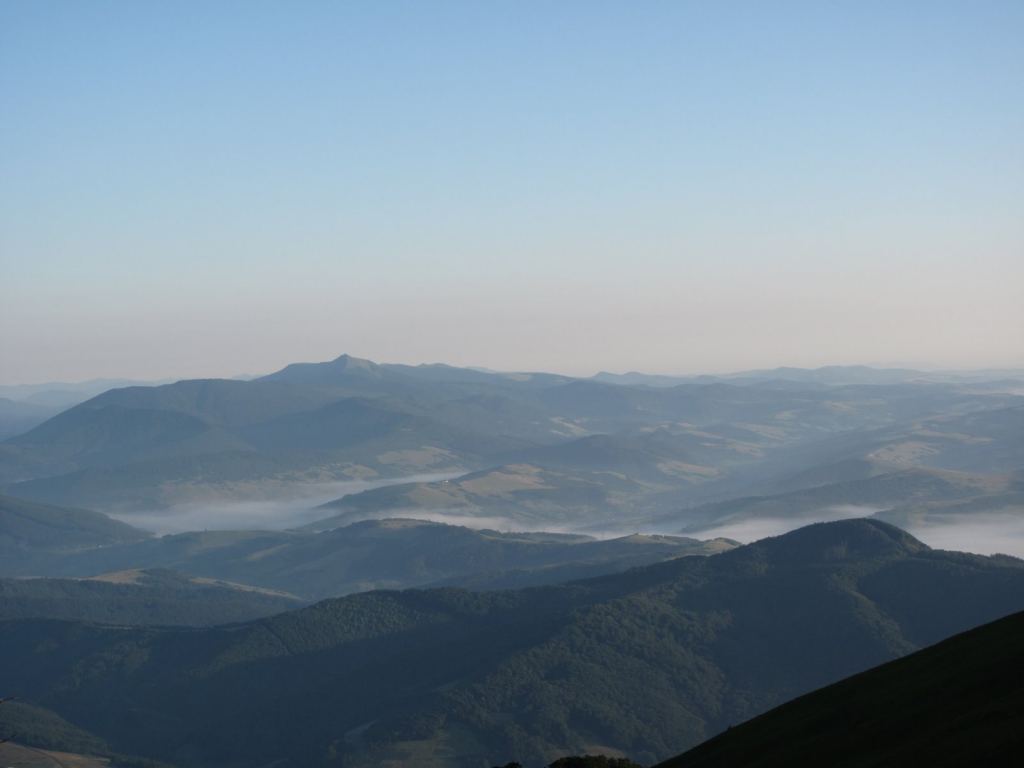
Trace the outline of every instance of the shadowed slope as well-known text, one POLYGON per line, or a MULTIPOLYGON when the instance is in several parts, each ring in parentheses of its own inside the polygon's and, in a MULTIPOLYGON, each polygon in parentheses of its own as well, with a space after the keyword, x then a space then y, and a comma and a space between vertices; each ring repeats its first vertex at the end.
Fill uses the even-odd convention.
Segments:
POLYGON ((660 764, 660 768, 781 768, 798 765, 825 765, 841 768, 881 765, 925 765, 936 768, 972 765, 1007 765, 1020 758, 1024 742, 1024 677, 1021 667, 1021 649, 1024 645, 1024 613, 1019 613, 959 635, 907 657, 876 668, 797 699, 726 732, 677 757, 660 764))

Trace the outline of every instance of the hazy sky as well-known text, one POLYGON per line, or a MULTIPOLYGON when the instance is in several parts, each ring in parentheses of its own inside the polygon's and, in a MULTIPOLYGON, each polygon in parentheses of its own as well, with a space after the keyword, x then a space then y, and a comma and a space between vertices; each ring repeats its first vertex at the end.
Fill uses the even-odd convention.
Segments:
POLYGON ((117 376, 159 378, 269 371, 290 361, 332 358, 343 351, 384 361, 430 361, 586 374, 600 369, 684 372, 855 362, 967 367, 1024 364, 1024 1, 644 2, 136 2, 4 0, 0 4, 0 382, 117 376))

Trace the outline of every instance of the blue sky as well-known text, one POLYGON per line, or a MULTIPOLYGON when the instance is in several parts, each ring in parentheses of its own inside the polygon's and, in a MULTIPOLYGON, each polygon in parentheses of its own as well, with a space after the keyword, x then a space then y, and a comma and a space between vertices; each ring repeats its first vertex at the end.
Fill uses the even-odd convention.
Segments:
POLYGON ((765 366, 868 362, 945 366, 1024 366, 1024 2, 515 2, 60 2, 4 0, 0 10, 0 381, 62 378, 227 375, 348 352, 383 360, 430 361, 588 373, 599 369, 692 372, 765 366))

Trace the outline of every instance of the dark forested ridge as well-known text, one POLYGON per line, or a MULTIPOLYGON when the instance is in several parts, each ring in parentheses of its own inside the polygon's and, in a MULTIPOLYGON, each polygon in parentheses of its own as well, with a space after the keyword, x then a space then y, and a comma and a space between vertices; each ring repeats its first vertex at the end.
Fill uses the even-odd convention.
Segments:
POLYGON ((31 618, 63 619, 122 625, 208 626, 255 619, 298 607, 304 602, 293 596, 157 570, 153 571, 125 571, 107 574, 89 579, 0 579, 0 620, 31 618))
POLYGON ((107 740, 113 748, 191 766, 239 766, 280 759, 280 765, 376 766, 388 760, 417 765, 462 766, 549 762, 561 755, 597 752, 624 754, 645 764, 668 757, 782 702, 1024 607, 1024 563, 1011 558, 989 558, 931 550, 903 532, 881 522, 861 520, 815 525, 708 558, 685 558, 563 586, 484 593, 444 590, 363 593, 247 624, 203 630, 115 629, 77 623, 29 620, 5 622, 0 637, 0 676, 23 695, 107 740))
POLYGON ((68 722, 54 713, 43 708, 8 699, 0 703, 0 764, 13 768, 173 768, 168 765, 147 759, 118 754, 112 751, 103 740, 68 722))
POLYGON ((732 728, 684 754, 661 763, 658 768, 780 768, 797 765, 826 765, 838 768, 874 765, 925 765, 935 768, 969 766, 1007 766, 1019 763, 1024 745, 1024 667, 1020 664, 1024 639, 1024 613, 1018 613, 956 636, 928 648, 791 701, 755 719, 732 728))
POLYGON ((289 592, 311 601, 366 590, 439 584, 496 587, 551 583, 598 574, 611 573, 680 556, 713 554, 733 547, 736 543, 722 538, 706 541, 676 536, 630 536, 604 540, 578 535, 547 533, 503 533, 414 520, 373 520, 318 533, 305 531, 206 531, 151 538, 130 544, 99 547, 72 553, 33 552, 0 564, 0 576, 91 576, 108 572, 147 569, 171 569, 193 575, 289 592))
POLYGON ((101 546, 127 543, 145 539, 149 534, 102 514, 84 509, 58 507, 0 495, 0 552, 6 552, 13 556, 14 550, 39 550, 65 552, 101 546))
POLYGON ((130 545, 145 540, 150 534, 100 513, 84 509, 61 507, 0 495, 0 576, 45 575, 61 569, 53 566, 89 552, 122 545, 130 545))

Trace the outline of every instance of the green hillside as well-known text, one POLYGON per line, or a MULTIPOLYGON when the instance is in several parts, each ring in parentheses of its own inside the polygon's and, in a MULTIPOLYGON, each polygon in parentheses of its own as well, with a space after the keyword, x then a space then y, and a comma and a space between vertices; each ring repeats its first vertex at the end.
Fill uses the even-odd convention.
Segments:
POLYGON ((10 685, 123 750, 190 766, 242 766, 275 761, 282 766, 475 766, 507 763, 542 764, 569 753, 626 754, 644 764, 668 757, 782 702, 1024 607, 1024 562, 1010 558, 988 558, 931 550, 908 535, 879 521, 859 520, 816 525, 707 558, 685 558, 563 586, 479 593, 450 590, 362 593, 241 626, 203 630, 125 629, 48 621, 6 621, 0 636, 0 676, 10 685))
MULTIPOLYGON (((0 496, 0 552, 12 560, 35 551, 67 552, 81 549, 139 541, 146 538, 148 534, 124 523, 92 511, 41 504, 7 496, 0 496)), ((0 565, 0 574, 10 565, 10 559, 6 565, 0 565)))
POLYGON ((296 608, 303 602, 293 596, 182 575, 169 571, 122 571, 87 579, 0 579, 0 620, 31 618, 59 619, 125 625, 205 626, 250 620, 296 608))
POLYGON ((113 753, 103 740, 72 724, 47 709, 17 701, 6 700, 0 707, 0 764, 8 768, 172 768, 164 763, 113 753))

